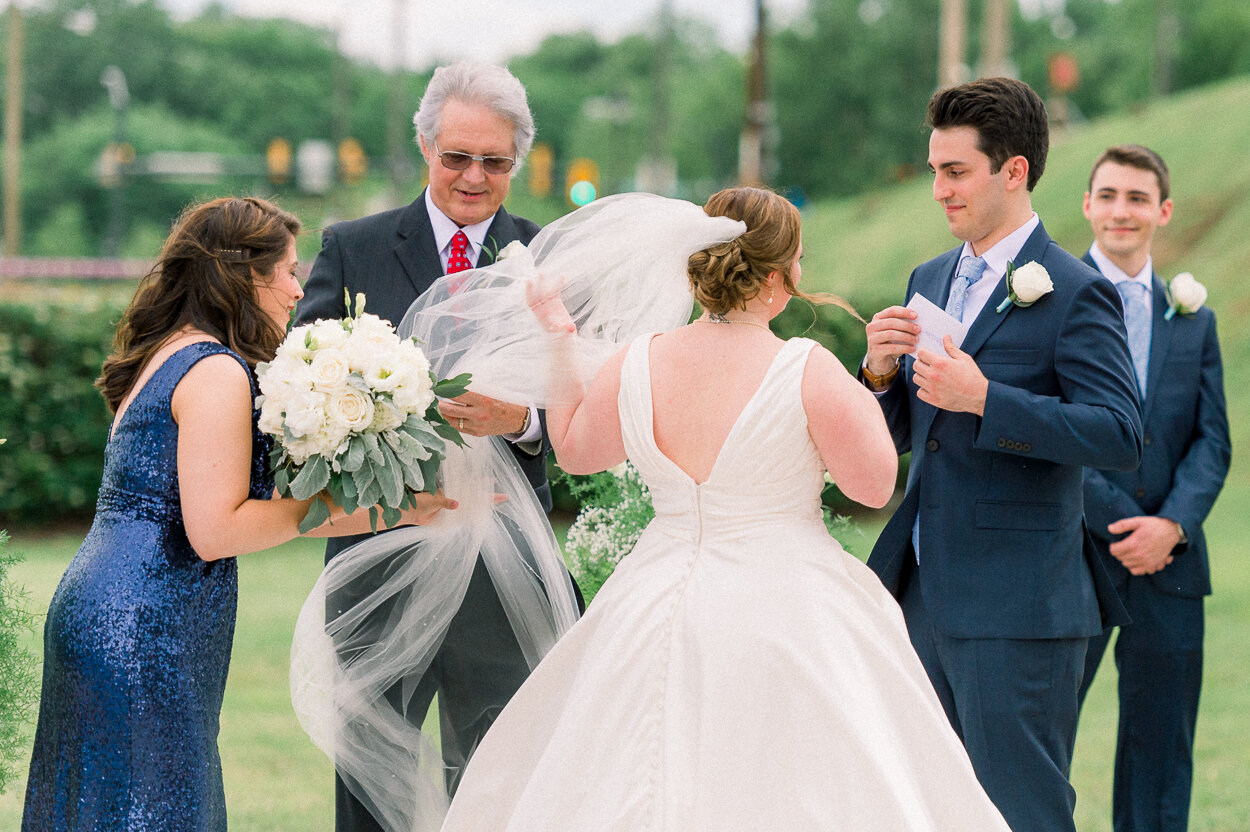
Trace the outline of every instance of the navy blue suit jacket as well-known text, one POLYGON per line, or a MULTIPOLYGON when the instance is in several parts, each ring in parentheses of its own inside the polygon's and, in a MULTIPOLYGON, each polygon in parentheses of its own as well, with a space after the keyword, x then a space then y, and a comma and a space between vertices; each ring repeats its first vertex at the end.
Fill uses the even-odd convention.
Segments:
MULTIPOLYGON (((1118 538, 1107 531, 1108 523, 1130 516, 1162 516, 1181 523, 1189 542, 1176 547, 1173 563, 1147 578, 1162 592, 1195 599, 1211 593, 1207 548, 1202 526, 1222 487, 1230 465, 1231 447, 1215 314, 1205 306, 1192 315, 1175 315, 1169 320, 1163 319, 1168 306, 1164 283, 1153 277, 1151 346, 1146 394, 1143 404, 1143 449, 1140 467, 1130 471, 1085 470, 1085 518, 1109 573, 1117 586, 1125 584, 1131 574, 1109 551, 1109 543, 1118 538)), ((1086 262, 1096 265, 1087 253, 1086 262)))
MULTIPOLYGON (((354 296, 362 291, 366 296, 366 311, 398 325, 414 300, 444 274, 423 193, 407 206, 332 225, 323 230, 322 247, 314 263, 295 317, 295 326, 326 318, 346 317, 345 288, 354 296)), ((497 251, 516 239, 528 245, 540 229, 537 223, 511 215, 500 208, 487 232, 487 246, 497 251)), ((551 509, 551 494, 546 472, 547 445, 544 431, 543 448, 534 455, 513 444, 512 451, 546 511, 551 509)), ((326 546, 329 557, 365 536, 330 538, 326 546)))
MULTIPOLYGON (((1140 413, 1118 293, 1108 281, 1054 243, 1040 224, 1013 261, 1019 266, 1036 260, 1048 271, 1055 289, 1031 306, 995 311, 1008 292, 1002 279, 969 330, 961 349, 971 355, 989 383, 984 416, 940 410, 917 399, 910 356, 880 401, 899 453, 912 453, 905 500, 882 532, 868 562, 896 596, 906 559, 913 558, 912 525, 920 511, 920 581, 926 605, 938 630, 957 638, 1075 638, 1092 636, 1126 617, 1083 524, 1082 468, 1135 469, 1142 449, 1140 413)), ((906 298, 918 293, 944 307, 961 249, 955 248, 913 270, 906 298)))

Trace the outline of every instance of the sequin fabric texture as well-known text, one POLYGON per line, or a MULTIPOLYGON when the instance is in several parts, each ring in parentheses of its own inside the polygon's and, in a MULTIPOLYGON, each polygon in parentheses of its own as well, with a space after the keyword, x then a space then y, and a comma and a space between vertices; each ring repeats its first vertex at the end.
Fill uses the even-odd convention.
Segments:
MULTIPOLYGON (((180 349, 159 367, 127 408, 106 448, 104 473, 93 525, 54 593, 45 626, 42 699, 26 797, 22 832, 225 832, 225 805, 217 737, 235 622, 238 572, 234 558, 203 562, 189 545, 180 509, 176 461, 178 429, 169 409, 175 386, 196 362, 213 354, 236 354, 215 342, 200 342, 180 349)), ((269 442, 254 428, 251 497, 268 497, 273 487, 265 472, 269 442)))

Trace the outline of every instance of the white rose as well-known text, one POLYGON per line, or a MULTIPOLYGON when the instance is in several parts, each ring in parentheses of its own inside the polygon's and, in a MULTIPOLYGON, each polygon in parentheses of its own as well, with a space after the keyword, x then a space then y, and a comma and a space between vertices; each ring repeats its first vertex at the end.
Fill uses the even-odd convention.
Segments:
POLYGON ((1173 306, 1180 312, 1186 314, 1192 314, 1198 311, 1206 302, 1208 295, 1207 288, 1193 277, 1192 273, 1184 272, 1176 275, 1169 283, 1169 290, 1173 306))
POLYGON ((311 385, 314 389, 325 392, 332 392, 343 386, 346 382, 351 369, 345 357, 338 349, 319 349, 313 356, 309 369, 311 385))
POLYGON ((369 427, 374 417, 374 403, 369 396, 352 387, 347 387, 331 395, 327 411, 327 415, 332 426, 351 432, 359 432, 369 427))
POLYGON ((498 262, 524 251, 527 251, 526 245, 519 240, 514 240, 500 250, 497 255, 494 261, 498 262))
POLYGON ((1046 269, 1034 260, 1013 270, 1010 288, 1021 303, 1030 304, 1035 302, 1044 295, 1053 290, 1053 284, 1046 269))

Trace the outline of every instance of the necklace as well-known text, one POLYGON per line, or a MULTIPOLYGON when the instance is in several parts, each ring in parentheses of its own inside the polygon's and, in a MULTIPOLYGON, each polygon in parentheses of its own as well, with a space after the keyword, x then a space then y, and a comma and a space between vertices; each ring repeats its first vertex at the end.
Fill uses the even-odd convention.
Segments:
POLYGON ((728 324, 738 324, 754 326, 765 330, 771 333, 773 332, 767 325, 753 321, 739 320, 732 320, 718 314, 709 312, 703 317, 696 319, 695 323, 728 324))

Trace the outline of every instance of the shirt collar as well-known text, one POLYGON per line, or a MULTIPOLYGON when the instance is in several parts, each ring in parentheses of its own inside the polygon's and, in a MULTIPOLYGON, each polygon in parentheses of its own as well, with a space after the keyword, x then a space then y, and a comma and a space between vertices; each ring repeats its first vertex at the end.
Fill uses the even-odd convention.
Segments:
MULTIPOLYGON (((1016 257, 1040 222, 1038 214, 1034 211, 1028 220, 1021 226, 1009 234, 980 256, 986 261, 986 270, 999 279, 1006 273, 1007 262, 1016 257)), ((960 257, 975 257, 971 243, 965 242, 960 257)), ((1017 266, 1024 265, 1017 262, 1017 266)))
POLYGON ((1095 241, 1091 246, 1089 252, 1102 274, 1116 284, 1126 281, 1134 281, 1143 285, 1149 291, 1152 286, 1153 266, 1152 259, 1149 255, 1142 269, 1135 275, 1128 275, 1107 256, 1095 241))
POLYGON ((424 194, 425 202, 437 248, 440 253, 446 253, 449 249, 451 239, 457 231, 463 231, 468 239, 472 250, 471 261, 476 262, 494 216, 475 224, 462 227, 458 225, 439 209, 433 200, 427 187, 424 194))

